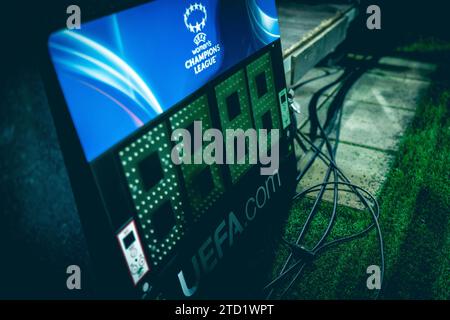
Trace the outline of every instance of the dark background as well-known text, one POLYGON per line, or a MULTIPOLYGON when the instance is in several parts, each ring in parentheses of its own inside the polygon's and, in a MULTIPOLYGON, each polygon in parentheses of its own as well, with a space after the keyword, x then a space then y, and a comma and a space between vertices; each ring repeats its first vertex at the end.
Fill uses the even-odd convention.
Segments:
POLYGON ((88 252, 78 215, 70 184, 57 138, 40 73, 40 62, 48 31, 63 27, 67 18, 66 9, 70 4, 78 4, 81 8, 82 20, 111 10, 120 9, 140 2, 138 1, 13 1, 1 5, 0 14, 1 63, 0 96, 0 298, 78 298, 92 296, 93 288, 88 252), (80 265, 82 278, 82 290, 69 291, 66 287, 66 268, 71 264, 80 265))
MULTIPOLYGON (((90 271, 87 249, 61 152, 58 143, 39 70, 42 43, 46 40, 47 31, 57 25, 64 25, 66 17, 66 6, 77 3, 82 9, 82 19, 106 10, 124 8, 140 1, 90 1, 11 1, 0 3, 0 76, 0 290, 0 298, 60 298, 89 297, 92 293, 92 275, 90 271), (82 272, 82 292, 66 290, 66 267, 72 264, 80 265, 82 272)), ((366 15, 362 12, 361 18, 352 29, 352 40, 355 47, 373 53, 380 53, 391 50, 393 46, 412 37, 423 36, 436 36, 448 39, 448 11, 443 1, 362 1, 363 11, 370 4, 379 4, 382 12, 382 31, 368 31, 365 26, 366 15)))

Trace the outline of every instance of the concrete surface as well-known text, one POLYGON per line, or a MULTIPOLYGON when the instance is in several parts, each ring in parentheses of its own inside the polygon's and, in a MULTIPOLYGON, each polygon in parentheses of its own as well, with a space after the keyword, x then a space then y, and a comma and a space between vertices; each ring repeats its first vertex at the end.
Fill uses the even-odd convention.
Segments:
MULTIPOLYGON (((342 106, 342 113, 339 141, 336 158, 338 166, 344 171, 351 181, 377 195, 385 180, 402 136, 413 118, 417 107, 426 94, 436 67, 431 64, 412 60, 388 57, 379 60, 375 67, 371 69, 356 80, 345 96, 342 106)), ((311 124, 309 120, 309 104, 313 94, 339 77, 343 71, 335 68, 314 68, 305 77, 305 81, 312 79, 318 79, 306 83, 296 91, 296 100, 301 104, 302 114, 298 116, 301 132, 311 136, 311 124), (332 74, 328 77, 318 78, 326 73, 332 74)), ((327 168, 321 160, 317 159, 299 184, 298 191, 322 182, 327 168)), ((335 84, 318 99, 318 117, 322 124, 327 117, 329 108, 341 84, 335 84)), ((339 196, 339 204, 361 209, 364 208, 355 196, 342 192, 339 196)), ((336 131, 339 125, 335 124, 329 138, 336 143, 336 131)), ((330 202, 333 198, 332 192, 327 191, 323 198, 330 202)), ((306 155, 300 162, 300 169, 308 161, 306 155)))
MULTIPOLYGON (((341 122, 340 142, 386 151, 396 152, 399 140, 403 132, 414 116, 414 111, 381 105, 376 103, 370 103, 353 100, 346 100, 343 105, 343 114, 341 122)), ((328 101, 319 111, 319 119, 325 119, 327 110, 326 105, 330 103, 328 101)), ((310 129, 310 122, 307 122, 302 129, 303 132, 308 134, 310 129)), ((335 139, 338 124, 336 124, 330 135, 330 139, 335 139)))
POLYGON ((383 106, 390 106, 396 108, 402 108, 414 111, 417 105, 424 96, 429 86, 429 81, 408 79, 387 74, 382 75, 369 72, 361 78, 349 92, 347 97, 351 100, 368 102, 383 106))
MULTIPOLYGON (((389 170, 390 165, 394 158, 391 154, 382 151, 369 149, 359 146, 355 146, 344 143, 340 143, 336 155, 336 160, 339 167, 353 183, 364 188, 372 194, 376 195, 383 183, 389 170)), ((297 190, 300 191, 308 187, 322 183, 327 169, 324 163, 319 159, 314 164, 300 183, 297 190)), ((359 209, 365 208, 360 202, 357 197, 347 192, 339 192, 339 204, 348 206, 359 209)), ((333 191, 326 191, 323 199, 331 202, 333 199, 333 191)), ((325 147, 321 150, 326 152, 325 147)), ((331 177, 330 182, 334 181, 331 177)))

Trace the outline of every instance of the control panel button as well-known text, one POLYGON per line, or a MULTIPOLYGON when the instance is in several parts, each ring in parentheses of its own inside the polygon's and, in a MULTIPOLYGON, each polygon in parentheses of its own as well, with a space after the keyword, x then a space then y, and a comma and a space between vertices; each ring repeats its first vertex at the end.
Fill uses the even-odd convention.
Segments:
POLYGON ((133 220, 124 227, 117 235, 117 237, 133 281, 135 285, 139 282, 150 269, 145 257, 136 226, 134 220, 133 220))

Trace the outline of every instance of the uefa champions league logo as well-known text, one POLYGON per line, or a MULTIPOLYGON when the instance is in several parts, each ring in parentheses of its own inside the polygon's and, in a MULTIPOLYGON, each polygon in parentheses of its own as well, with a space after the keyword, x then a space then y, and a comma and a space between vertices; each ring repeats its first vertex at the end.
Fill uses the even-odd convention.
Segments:
POLYGON ((197 46, 201 43, 206 41, 206 34, 201 31, 206 27, 207 16, 207 12, 206 7, 200 3, 196 3, 190 5, 186 10, 184 14, 184 22, 186 26, 189 31, 196 34, 195 39, 194 37, 194 42, 197 46), (197 19, 198 20, 193 20, 194 12, 197 19))
POLYGON ((184 22, 187 29, 195 35, 193 41, 195 44, 195 48, 191 49, 192 57, 189 53, 190 58, 185 61, 185 68, 188 70, 193 70, 196 76, 197 75, 207 70, 218 62, 218 55, 221 50, 220 43, 214 43, 211 38, 207 40, 207 35, 202 31, 205 29, 208 16, 206 7, 202 4, 197 2, 189 5, 184 14, 184 22))

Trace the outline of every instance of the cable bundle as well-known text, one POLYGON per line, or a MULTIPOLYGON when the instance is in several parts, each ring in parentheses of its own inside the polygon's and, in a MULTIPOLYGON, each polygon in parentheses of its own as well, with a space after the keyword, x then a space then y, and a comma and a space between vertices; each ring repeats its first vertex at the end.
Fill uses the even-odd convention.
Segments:
MULTIPOLYGON (((322 183, 313 186, 294 195, 293 199, 297 200, 310 194, 317 193, 314 203, 294 244, 282 238, 284 244, 290 249, 290 253, 282 267, 280 274, 263 288, 268 291, 266 298, 270 300, 278 289, 282 291, 275 296, 280 299, 286 295, 303 272, 306 265, 310 264, 323 252, 338 245, 367 235, 372 229, 376 228, 379 241, 381 261, 381 284, 384 276, 384 257, 383 240, 378 220, 380 215, 378 202, 370 192, 352 183, 336 164, 336 154, 339 138, 339 132, 342 115, 342 108, 346 94, 356 80, 365 72, 365 67, 369 65, 363 62, 362 66, 353 67, 345 71, 344 74, 315 93, 310 102, 310 111, 311 125, 316 127, 319 132, 320 143, 317 145, 308 137, 295 127, 295 141, 305 150, 305 143, 313 151, 313 155, 302 171, 297 177, 297 181, 301 180, 317 158, 324 162, 328 169, 322 183), (327 241, 337 217, 338 196, 339 192, 347 192, 355 194, 366 209, 370 212, 373 222, 363 230, 355 234, 332 240, 327 241), (308 229, 316 214, 324 194, 328 190, 333 192, 333 209, 326 229, 318 242, 310 249, 305 248, 302 244, 308 229), (317 108, 318 100, 322 94, 338 83, 342 84, 335 90, 336 94, 329 108, 337 110, 333 117, 322 125, 318 119, 317 108), (330 141, 329 136, 337 121, 336 141, 333 147, 330 141), (283 287, 284 281, 288 276, 292 276, 291 280, 283 287), (327 152, 321 151, 324 145, 327 152), (334 180, 329 182, 332 175, 334 180)), ((293 87, 291 91, 297 89, 307 82, 334 74, 333 72, 299 84, 293 87)), ((298 112, 298 108, 293 107, 294 112, 298 112)), ((292 96, 289 102, 293 102, 292 96)), ((380 291, 378 290, 376 298, 380 291)))

